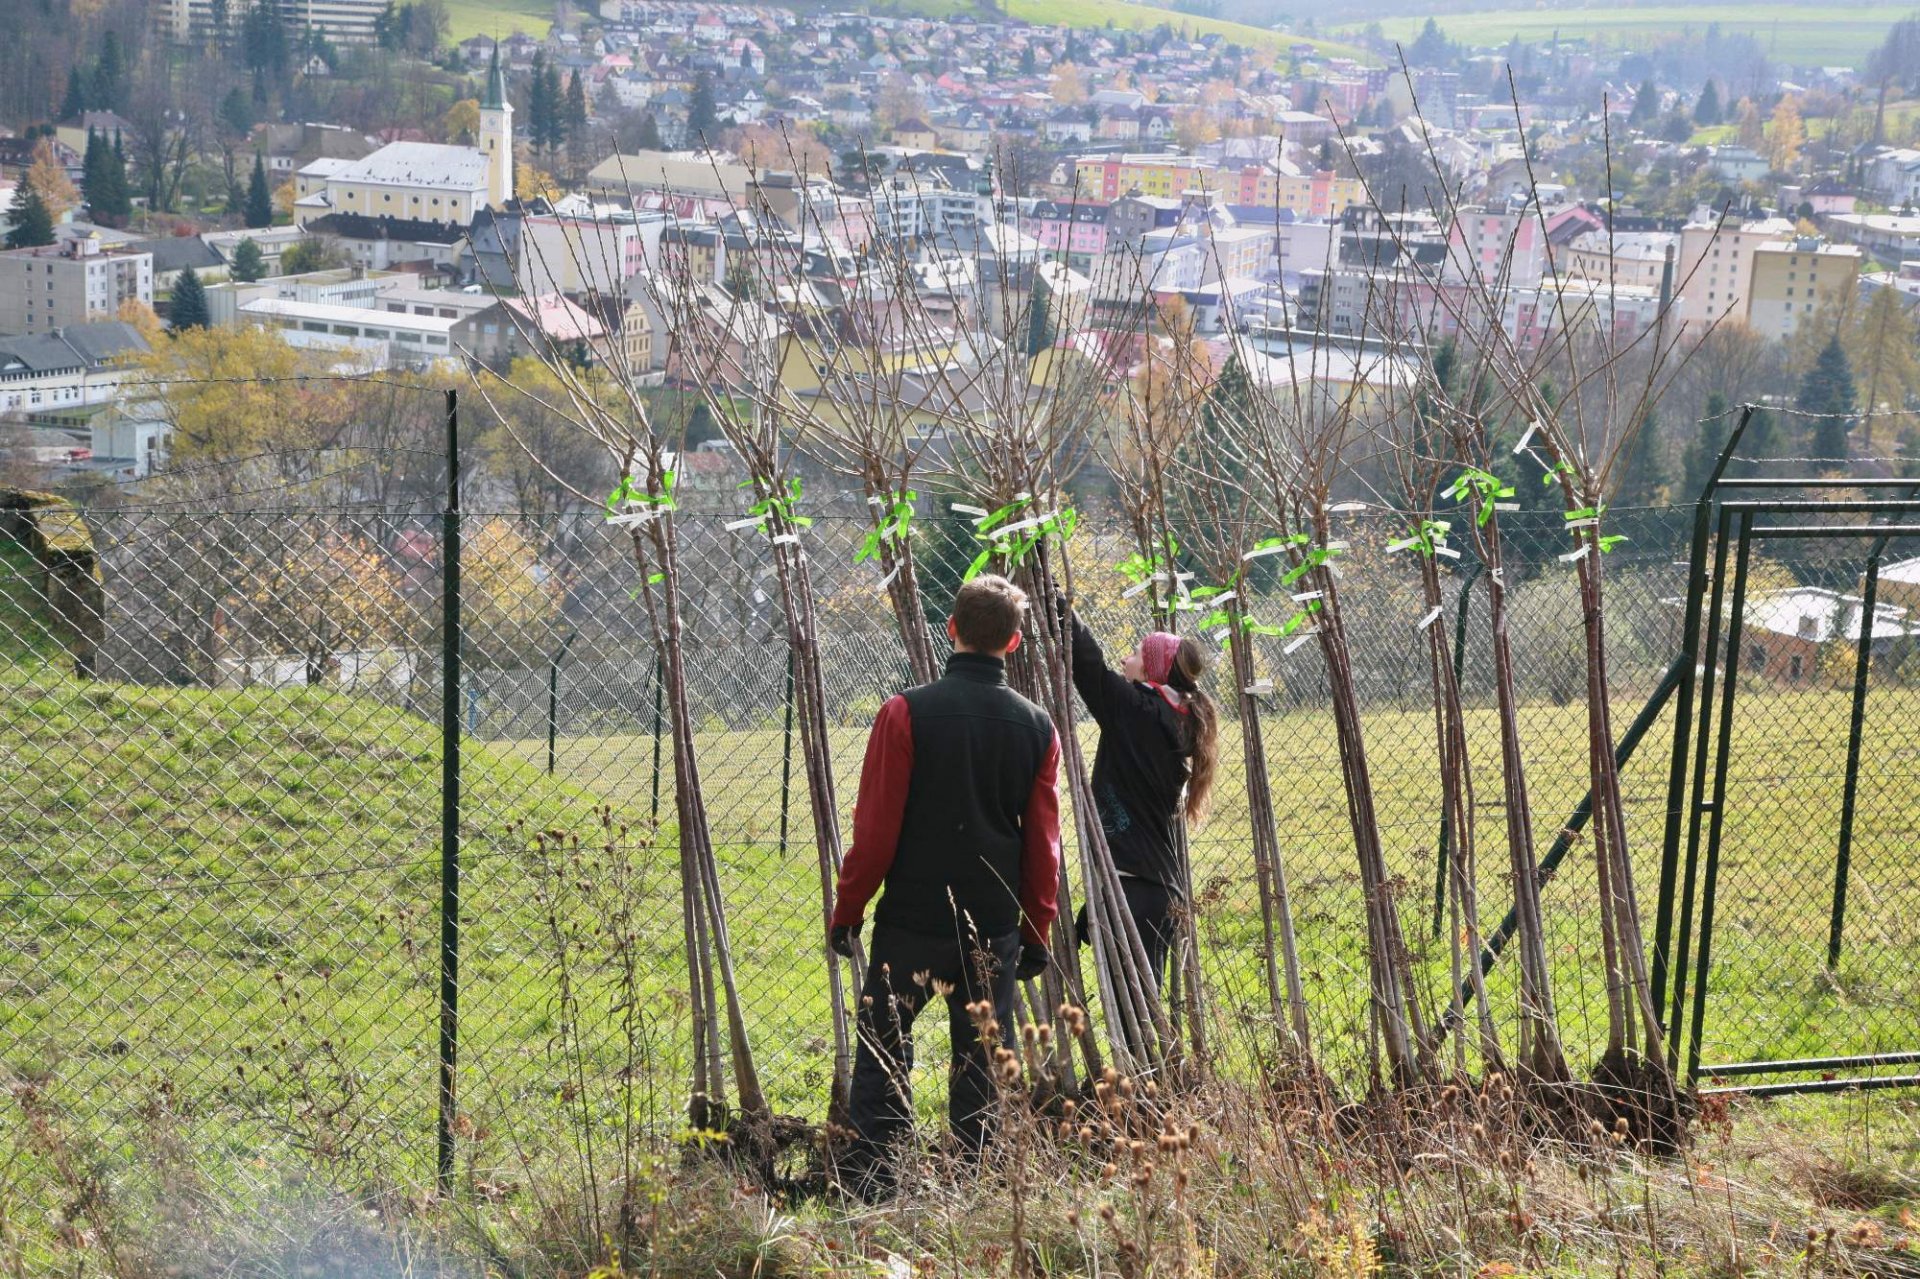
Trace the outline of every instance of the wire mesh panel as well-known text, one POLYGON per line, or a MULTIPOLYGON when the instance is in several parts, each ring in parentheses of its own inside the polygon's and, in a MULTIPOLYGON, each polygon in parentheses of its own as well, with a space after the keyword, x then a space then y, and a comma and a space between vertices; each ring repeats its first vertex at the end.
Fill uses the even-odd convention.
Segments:
POLYGON ((1692 863, 1701 887, 1690 939, 1694 948, 1687 1062, 1706 1084, 1779 1090, 1817 1088, 1844 1081, 1911 1079, 1920 1060, 1920 989, 1915 976, 1920 869, 1911 800, 1916 772, 1916 601, 1906 581, 1920 564, 1920 539, 1876 533, 1865 511, 1837 501, 1775 515, 1762 503, 1732 503, 1723 524, 1725 565, 1715 564, 1720 588, 1705 620, 1714 641, 1714 697, 1705 698, 1695 806, 1704 832, 1692 863))

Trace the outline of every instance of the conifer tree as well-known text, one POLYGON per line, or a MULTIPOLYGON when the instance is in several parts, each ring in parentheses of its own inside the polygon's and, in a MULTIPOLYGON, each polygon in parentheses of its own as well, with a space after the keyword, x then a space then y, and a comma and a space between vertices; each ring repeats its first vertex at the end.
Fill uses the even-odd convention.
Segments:
POLYGON ((1856 393, 1850 365, 1837 335, 1831 338, 1803 377, 1796 399, 1796 408, 1815 416, 1811 425, 1811 457, 1827 462, 1844 463, 1849 456, 1848 435, 1856 405, 1856 393))
POLYGON ((231 276, 238 282, 253 282, 262 278, 266 271, 263 252, 252 238, 243 238, 236 246, 230 265, 231 276))
POLYGON ((1693 114, 1693 120, 1695 124, 1705 127, 1719 125, 1722 121, 1723 110, 1717 84, 1710 78, 1706 82, 1696 103, 1693 114))
POLYGON ((93 128, 89 127, 86 148, 83 159, 83 193, 91 209, 98 204, 104 191, 103 185, 106 168, 111 162, 111 153, 102 137, 93 128))
POLYGON ((69 66, 65 91, 62 101, 59 118, 64 121, 79 119, 87 108, 86 94, 78 66, 69 66))
POLYGON ((188 329, 209 327, 210 321, 207 299, 204 286, 196 272, 190 266, 181 272, 173 287, 169 312, 170 326, 177 333, 188 329))
POLYGON ((245 211, 245 225, 249 228, 262 228, 271 226, 273 221, 273 209, 272 198, 261 153, 256 152, 255 163, 249 182, 245 211))
POLYGON ((8 249, 39 247, 54 243, 55 235, 52 217, 37 188, 25 181, 18 184, 11 216, 12 225, 5 242, 8 249))
POLYGON ((109 29, 104 36, 100 54, 94 68, 89 102, 94 109, 117 111, 123 106, 124 74, 123 56, 117 32, 109 29))
POLYGON ((687 127, 692 139, 697 140, 714 135, 717 123, 717 112, 711 79, 705 72, 700 72, 695 79, 689 105, 687 127))

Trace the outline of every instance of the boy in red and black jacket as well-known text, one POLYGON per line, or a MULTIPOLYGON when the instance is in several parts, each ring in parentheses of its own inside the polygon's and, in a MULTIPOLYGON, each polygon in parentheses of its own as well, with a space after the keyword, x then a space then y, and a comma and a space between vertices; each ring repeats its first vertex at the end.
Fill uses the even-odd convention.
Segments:
POLYGON ((1015 982, 1044 971, 1059 879, 1058 740, 1048 714, 1007 686, 1004 657, 1020 643, 1026 596, 1004 577, 984 576, 961 587, 947 626, 955 647, 943 678, 888 700, 870 735, 855 811, 853 844, 842 863, 829 941, 836 953, 850 954, 868 901, 880 891, 858 1019, 859 1040, 851 1089, 850 1118, 858 1139, 842 1171, 869 1197, 892 1188, 891 1149, 911 1125, 912 1022, 940 984, 945 990, 953 1045, 949 1108, 951 1127, 964 1148, 978 1152, 988 1137, 994 1092, 989 1045, 981 1042, 966 1005, 988 998, 1007 1043, 1013 1040, 1015 982))

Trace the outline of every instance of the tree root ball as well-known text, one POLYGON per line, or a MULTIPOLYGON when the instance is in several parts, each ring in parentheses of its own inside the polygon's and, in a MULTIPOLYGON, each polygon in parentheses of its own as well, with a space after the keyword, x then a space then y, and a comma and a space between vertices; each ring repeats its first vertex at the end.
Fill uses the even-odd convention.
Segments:
POLYGON ((1604 1129, 1608 1140, 1616 1139, 1659 1155, 1675 1154, 1686 1143, 1688 1108, 1664 1064, 1636 1052, 1615 1048, 1604 1054, 1594 1068, 1590 1085, 1582 1091, 1590 1117, 1604 1129))

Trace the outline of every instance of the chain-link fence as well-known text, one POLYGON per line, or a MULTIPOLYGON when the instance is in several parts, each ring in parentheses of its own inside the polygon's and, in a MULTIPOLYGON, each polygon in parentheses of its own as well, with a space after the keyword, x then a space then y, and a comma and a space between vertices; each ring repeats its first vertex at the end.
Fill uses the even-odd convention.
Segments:
MULTIPOLYGON (((110 1132, 128 1133, 147 1090, 164 1085, 229 1153, 270 1161, 278 1145, 431 1177, 438 1063, 443 539, 437 518, 360 512, 79 511, 71 546, 15 528, 0 576, 0 830, 5 848, 0 887, 0 1064, 110 1132), (68 597, 97 593, 98 626, 68 597)), ((466 514, 460 563, 463 676, 460 1094, 462 1153, 481 1171, 569 1132, 561 1113, 590 1103, 605 1123, 677 1123, 690 1065, 670 737, 628 534, 590 513, 564 517, 466 514)), ((1913 614, 1889 630, 1866 741, 1879 788, 1859 814, 1850 966, 1826 983, 1785 977, 1780 955, 1825 933, 1832 858, 1817 832, 1848 709, 1846 624, 1783 602, 1765 660, 1744 670, 1740 733, 1765 744, 1744 773, 1751 854, 1728 911, 1739 936, 1716 954, 1713 997, 1762 1044, 1787 1033, 1843 1040, 1867 1008, 1915 1007, 1916 886, 1913 614)), ((818 874, 772 563, 763 537, 689 514, 677 518, 695 735, 750 1038, 776 1109, 819 1118, 831 1060, 818 874)), ((1406 521, 1372 510, 1345 516, 1342 587, 1387 855, 1427 1006, 1445 1008, 1459 921, 1435 907, 1440 788, 1418 575, 1387 549, 1406 521)), ((1318 649, 1261 639, 1262 715, 1317 1050, 1335 1080, 1362 1089, 1371 1057, 1361 891, 1318 649)), ((1520 510, 1502 517, 1534 823, 1544 851, 1586 794, 1583 619, 1560 514, 1520 510)), ((1234 695, 1213 681, 1227 714, 1219 797, 1191 848, 1207 991, 1221 1069, 1251 1074, 1273 1055, 1234 695)), ((875 569, 853 563, 863 527, 825 516, 808 531, 844 830, 870 718, 910 677, 875 569)), ((1617 730, 1659 689, 1681 630, 1690 511, 1611 511, 1608 623, 1617 730)), ((1482 934, 1494 934, 1510 901, 1485 588, 1468 558, 1450 568, 1445 626, 1458 629, 1475 777, 1482 934)), ((1606 1000, 1590 851, 1578 839, 1545 890, 1552 970, 1570 1054, 1590 1063, 1606 1041, 1606 1000)), ((1080 607, 1117 661, 1149 620, 1113 566, 1132 548, 1096 514, 1072 542, 1080 607)), ((1640 896, 1658 881, 1671 728, 1661 719, 1624 771, 1640 896)), ((975 552, 969 521, 930 509, 916 533, 931 609, 941 608, 975 552)), ((1857 564, 1770 562, 1782 600, 1846 600, 1857 564)), ((1913 569, 1888 566, 1882 600, 1920 614, 1913 569)), ((1516 1003, 1504 963, 1494 967, 1493 1004, 1509 1035, 1516 1003)), ((1251 611, 1278 622, 1294 607, 1272 582, 1251 611)))
POLYGON ((1836 1083, 1913 1084, 1920 1059, 1920 982, 1914 965, 1920 949, 1920 820, 1914 815, 1917 726, 1920 720, 1920 542, 1903 506, 1911 486, 1882 479, 1863 492, 1831 478, 1817 500, 1730 484, 1702 561, 1701 686, 1693 705, 1692 773, 1681 790, 1675 878, 1683 922, 1669 1023, 1685 1027, 1683 1059, 1705 1084, 1775 1091, 1828 1088, 1836 1083))

